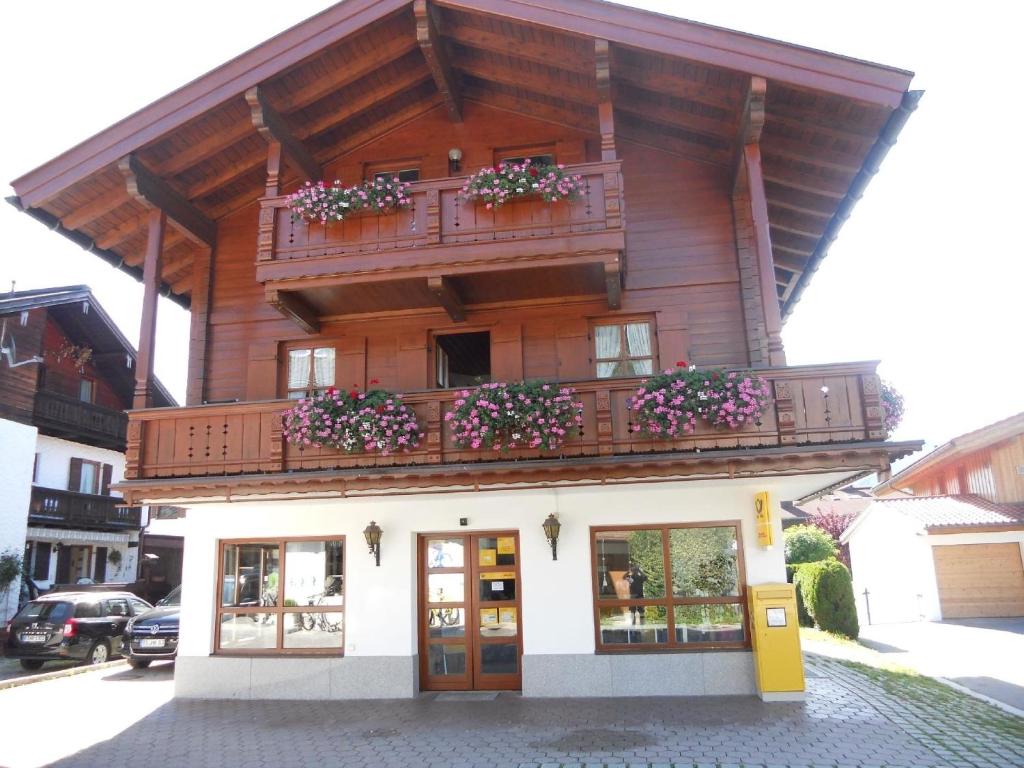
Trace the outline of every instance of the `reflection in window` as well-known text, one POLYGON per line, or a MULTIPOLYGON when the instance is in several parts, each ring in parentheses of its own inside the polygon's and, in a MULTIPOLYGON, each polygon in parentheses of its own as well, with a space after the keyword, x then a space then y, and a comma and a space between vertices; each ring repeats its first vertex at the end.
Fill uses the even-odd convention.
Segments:
POLYGON ((626 324, 599 325, 594 328, 596 370, 597 378, 604 378, 649 375, 653 373, 654 360, 650 324, 646 322, 631 322, 626 324))
POLYGON ((741 647, 747 642, 745 604, 741 578, 742 564, 737 525, 654 526, 632 529, 594 531, 592 544, 595 555, 595 611, 599 629, 599 647, 622 650, 632 647, 741 647), (670 564, 665 564, 666 546, 670 564))
POLYGON ((344 555, 342 539, 228 543, 222 545, 220 589, 221 602, 218 649, 235 651, 285 649, 333 650, 340 653, 343 649, 344 555))

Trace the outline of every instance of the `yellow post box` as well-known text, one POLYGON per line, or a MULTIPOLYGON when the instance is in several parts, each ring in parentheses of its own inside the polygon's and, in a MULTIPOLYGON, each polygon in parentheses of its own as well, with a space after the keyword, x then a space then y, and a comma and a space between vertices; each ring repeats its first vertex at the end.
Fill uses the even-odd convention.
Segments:
POLYGON ((795 588, 791 583, 773 583, 748 587, 748 598, 757 686, 760 697, 766 701, 801 701, 804 697, 805 684, 799 634, 795 588))

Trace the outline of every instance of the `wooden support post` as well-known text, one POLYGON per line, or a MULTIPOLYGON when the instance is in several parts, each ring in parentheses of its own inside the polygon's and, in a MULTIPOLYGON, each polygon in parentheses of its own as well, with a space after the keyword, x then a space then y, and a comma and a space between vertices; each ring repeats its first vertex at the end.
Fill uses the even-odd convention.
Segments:
POLYGON ((166 227, 166 214, 156 207, 150 213, 148 224, 148 236, 143 273, 143 284, 144 290, 133 404, 134 410, 152 406, 152 386, 155 337, 157 314, 157 305, 160 283, 163 240, 166 227))
POLYGON ((439 304, 443 307, 454 322, 463 322, 465 318, 465 310, 462 300, 450 278, 442 276, 432 276, 427 278, 428 289, 434 294, 439 304))
POLYGON ((782 319, 779 298, 775 282, 775 272, 769 227, 767 204, 761 167, 761 155, 759 144, 747 144, 744 148, 744 167, 746 172, 753 226, 753 243, 757 257, 768 347, 769 365, 773 367, 783 367, 787 364, 781 336, 782 319))
POLYGON ((414 0, 413 7, 416 23, 417 40, 438 89, 444 100, 450 119, 456 123, 462 123, 462 99, 459 85, 440 36, 434 16, 427 0, 414 0))
POLYGON ((270 143, 280 143, 279 153, 282 149, 288 160, 294 164, 299 171, 312 181, 318 181, 321 177, 321 169, 319 164, 292 131, 285 120, 267 100, 263 91, 258 85, 246 90, 245 97, 250 107, 252 122, 260 134, 270 143))
POLYGON ((190 311, 190 334, 186 391, 186 406, 199 405, 205 401, 205 386, 208 346, 209 308, 213 269, 213 255, 210 249, 201 249, 194 257, 192 269, 193 277, 190 311))
POLYGON ((622 280, 619 261, 617 258, 614 262, 605 262, 604 267, 607 298, 608 307, 611 309, 619 309, 621 306, 622 280))
POLYGON ((614 120, 610 71, 610 45, 608 41, 603 39, 595 39, 596 77, 598 97, 598 114, 601 138, 601 145, 602 161, 612 161, 616 159, 614 120))

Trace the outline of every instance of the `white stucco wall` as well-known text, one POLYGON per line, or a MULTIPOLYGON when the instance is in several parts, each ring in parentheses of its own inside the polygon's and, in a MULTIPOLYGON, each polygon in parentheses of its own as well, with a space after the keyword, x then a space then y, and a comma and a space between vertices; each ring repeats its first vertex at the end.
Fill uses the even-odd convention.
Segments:
POLYGON ((875 508, 859 521, 849 536, 849 542, 854 591, 861 625, 935 620, 940 617, 934 567, 928 538, 919 522, 899 513, 875 508), (870 609, 870 623, 864 593, 865 588, 869 591, 870 609))
MULTIPOLYGON (((200 505, 189 508, 186 520, 182 628, 180 656, 206 656, 212 652, 218 539, 226 538, 346 535, 346 656, 409 656, 418 653, 415 616, 417 534, 425 532, 500 530, 517 529, 520 533, 524 654, 593 654, 594 642, 589 526, 729 520, 741 520, 746 579, 751 584, 786 580, 781 543, 769 551, 757 547, 753 503, 754 493, 768 488, 777 507, 778 498, 787 498, 784 478, 756 483, 717 481, 644 484, 625 486, 439 494, 310 501, 252 502, 200 505), (378 569, 366 550, 362 530, 373 519, 383 528, 382 563, 378 569), (557 513, 562 524, 557 561, 553 561, 541 525, 550 512, 557 513), (468 517, 469 526, 460 530, 459 517, 468 517)), ((776 542, 781 542, 781 523, 776 509, 776 542)))
MULTIPOLYGON (((37 428, 0 418, 0 454, 3 459, 0 463, 0 552, 11 550, 24 555, 28 513, 31 496, 32 474, 37 433, 37 428)), ((20 579, 11 586, 6 599, 0 593, 0 621, 6 621, 17 606, 17 597, 20 584, 20 579)))
MULTIPOLYGON (((67 490, 70 473, 70 461, 73 457, 112 465, 112 483, 120 482, 124 478, 125 458, 123 453, 47 436, 40 435, 34 450, 40 454, 36 484, 43 487, 67 490)), ((112 492, 116 497, 122 494, 112 492)))

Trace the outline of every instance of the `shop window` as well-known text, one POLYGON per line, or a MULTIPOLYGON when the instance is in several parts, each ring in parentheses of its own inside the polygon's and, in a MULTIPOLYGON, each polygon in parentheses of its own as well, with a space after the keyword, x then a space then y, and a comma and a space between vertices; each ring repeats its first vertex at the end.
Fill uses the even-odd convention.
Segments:
POLYGON ((435 383, 438 388, 461 387, 472 387, 491 381, 490 340, 490 333, 485 331, 479 332, 445 334, 436 336, 434 354, 436 379, 435 383))
POLYGON ((219 599, 216 647, 218 651, 247 654, 282 652, 342 653, 344 645, 344 542, 342 538, 327 539, 267 540, 222 543, 218 584, 219 599))
POLYGON ((627 377, 653 374, 655 357, 651 323, 646 321, 632 321, 623 323, 607 324, 603 323, 595 325, 593 331, 594 345, 594 356, 597 378, 627 377))
POLYGON ((748 647, 742 552, 738 523, 725 523, 593 529, 595 617, 599 651, 646 651, 655 650, 748 647))
POLYGON ((335 350, 331 347, 320 347, 317 348, 292 349, 288 351, 287 394, 288 399, 302 399, 323 391, 327 388, 335 385, 335 350))

